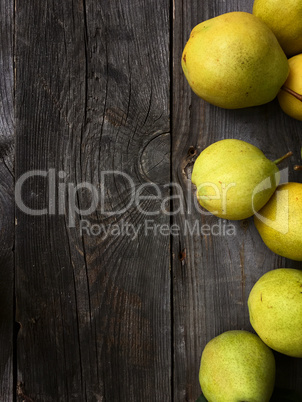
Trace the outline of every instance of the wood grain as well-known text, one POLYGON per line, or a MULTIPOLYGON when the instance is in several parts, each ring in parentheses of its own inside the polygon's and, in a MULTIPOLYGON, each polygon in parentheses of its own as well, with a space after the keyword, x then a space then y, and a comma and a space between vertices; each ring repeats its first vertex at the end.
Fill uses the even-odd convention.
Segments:
MULTIPOLYGON (((184 1, 175 0, 173 28, 173 54, 172 159, 172 179, 178 183, 181 189, 178 193, 182 204, 186 206, 184 215, 177 214, 175 220, 182 229, 181 235, 173 240, 173 287, 174 347, 174 401, 195 401, 201 392, 198 379, 200 357, 205 344, 212 338, 222 332, 233 329, 241 329, 252 330, 248 319, 247 299, 252 286, 261 275, 274 268, 293 265, 301 268, 301 264, 286 260, 273 254, 262 242, 251 219, 240 222, 229 222, 198 212, 194 204, 195 196, 190 181, 193 163, 200 152, 207 146, 216 141, 226 138, 235 138, 244 140, 261 148, 268 158, 274 159, 292 149, 294 153, 289 165, 293 166, 300 158, 302 124, 284 115, 276 101, 259 107, 237 110, 223 110, 208 104, 197 97, 191 90, 182 73, 180 63, 182 51, 193 27, 203 21, 228 11, 251 11, 253 1, 237 2, 184 1), (186 236, 186 227, 194 228, 194 224, 198 224, 200 229, 208 226, 214 230, 207 236, 197 230, 186 236), (234 228, 235 236, 223 232, 223 227, 228 228, 231 224, 234 228), (185 258, 180 258, 181 254, 185 249, 185 258)), ((302 391, 302 362, 298 359, 293 359, 277 355, 277 386, 302 391)), ((302 181, 297 173, 289 169, 289 180, 302 181)), ((280 167, 284 168, 288 165, 284 162, 280 167)))
POLYGON ((23 187, 23 202, 31 208, 40 209, 47 207, 47 199, 57 191, 59 196, 47 215, 31 216, 17 209, 18 225, 16 229, 16 274, 17 318, 21 325, 18 337, 18 371, 19 397, 29 401, 116 401, 169 400, 171 392, 170 287, 170 237, 144 233, 144 223, 148 218, 155 224, 169 223, 169 216, 158 211, 160 204, 150 184, 157 183, 164 197, 170 193, 164 185, 170 173, 169 106, 169 4, 161 1, 126 2, 74 1, 17 2, 16 13, 17 35, 16 46, 17 178, 30 170, 55 171, 55 187, 48 188, 49 177, 34 177, 26 181, 23 187), (84 211, 91 206, 91 191, 83 188, 75 193, 74 188, 86 182, 92 184, 100 195, 98 206, 87 215, 84 211), (137 237, 113 232, 124 225, 141 229, 137 237), (126 206, 139 189, 150 199, 140 200, 141 211, 134 203, 126 206), (94 225, 94 233, 98 232, 98 225, 104 225, 96 236, 80 229, 85 220, 94 225), (81 210, 72 219, 68 202, 81 210), (105 176, 106 171, 116 172, 105 176))
POLYGON ((13 389, 14 383, 13 376, 14 354, 13 348, 14 338, 14 259, 13 255, 14 241, 14 146, 15 139, 14 132, 14 112, 13 95, 14 89, 13 56, 14 15, 12 2, 7 0, 1 0, 0 5, 0 65, 1 69, 0 80, 0 183, 0 209, 1 213, 0 236, 1 245, 0 256, 1 273, 0 282, 0 302, 1 306, 0 319, 0 342, 1 346, 0 357, 0 401, 13 401, 13 389))
MULTIPOLYGON (((203 213, 198 209, 190 180, 193 164, 201 150, 213 142, 225 138, 238 138, 252 143, 262 149, 268 158, 275 159, 292 149, 294 154, 289 163, 284 161, 280 168, 300 163, 301 135, 302 124, 282 113, 276 100, 260 107, 230 111, 217 108, 199 99, 188 86, 180 67, 181 54, 192 28, 199 22, 228 11, 252 11, 252 1, 176 1, 146 0, 141 1, 51 0, 26 2, 2 0, 0 4, 0 63, 3 73, 0 77, 1 114, 0 123, 0 206, 2 213, 0 258, 2 269, 0 288, 3 318, 0 322, 0 400, 36 402, 97 401, 195 401, 200 394, 198 379, 200 356, 206 343, 221 332, 231 329, 251 329, 246 301, 253 284, 265 271, 282 266, 302 268, 301 264, 276 256, 262 243, 251 218, 241 222, 228 222, 203 213), (20 323, 18 338, 14 332, 14 295, 16 299, 15 320, 20 323), (16 174, 16 208, 14 212, 14 170, 16 174), (41 213, 29 213, 25 206, 41 213), (30 171, 32 176, 20 182, 30 171)), ((277 354, 277 386, 302 391, 302 361, 277 354)), ((289 168, 289 179, 302 182, 300 173, 289 168)))

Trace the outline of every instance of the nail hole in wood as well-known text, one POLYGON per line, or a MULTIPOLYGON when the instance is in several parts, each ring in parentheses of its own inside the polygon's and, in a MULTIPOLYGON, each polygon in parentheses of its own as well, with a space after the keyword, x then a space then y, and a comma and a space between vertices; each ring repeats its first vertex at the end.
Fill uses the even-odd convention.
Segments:
POLYGON ((192 147, 189 147, 188 151, 188 155, 191 156, 192 156, 196 155, 196 151, 195 147, 191 146, 192 147))

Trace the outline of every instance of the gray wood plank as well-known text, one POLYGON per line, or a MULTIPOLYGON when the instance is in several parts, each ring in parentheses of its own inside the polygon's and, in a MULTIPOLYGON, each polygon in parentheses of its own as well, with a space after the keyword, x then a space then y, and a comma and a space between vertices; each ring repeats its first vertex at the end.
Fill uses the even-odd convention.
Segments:
MULTIPOLYGON (((180 63, 182 51, 193 27, 202 21, 228 11, 251 11, 252 1, 237 2, 185 1, 175 0, 173 32, 173 69, 172 178, 180 187, 178 193, 179 203, 185 206, 185 214, 177 214, 174 221, 181 228, 180 236, 173 239, 173 306, 174 330, 174 401, 195 401, 201 393, 198 378, 200 359, 203 348, 210 339, 222 332, 232 329, 241 329, 252 330, 248 319, 247 300, 251 288, 258 278, 267 271, 277 267, 288 266, 301 267, 301 264, 285 260, 273 254, 262 242, 251 219, 240 222, 227 222, 214 217, 200 214, 194 206, 194 191, 190 182, 190 176, 195 159, 205 147, 218 140, 225 138, 238 138, 254 144, 263 150, 267 157, 275 159, 289 150, 295 152, 290 162, 293 165, 300 161, 301 137, 302 123, 285 116, 276 101, 263 106, 239 110, 225 110, 212 106, 198 98, 191 90, 183 75, 180 63), (230 224, 234 226, 235 235, 224 234, 223 228, 227 229, 230 224), (203 235, 199 230, 209 225, 211 229, 210 235, 203 235), (199 225, 199 229, 190 234, 187 229, 194 228, 194 224, 199 225)), ((276 354, 277 362, 277 386, 302 391, 302 359, 292 359, 276 354)), ((290 169, 289 174, 290 181, 301 181, 301 176, 290 169)), ((286 166, 284 161, 282 168, 286 166)))
POLYGON ((16 273, 17 319, 21 324, 18 339, 18 387, 20 399, 37 401, 162 401, 171 399, 170 274, 170 237, 156 235, 151 231, 144 232, 146 219, 153 221, 150 226, 169 223, 169 216, 160 211, 160 199, 140 199, 141 212, 131 197, 141 189, 144 196, 156 196, 156 190, 149 184, 156 183, 164 198, 169 195, 169 189, 164 186, 170 175, 169 102, 169 3, 160 1, 122 2, 87 0, 82 2, 50 1, 17 2, 16 11, 17 34, 16 39, 16 173, 18 180, 29 171, 36 170, 49 173, 47 177, 35 176, 25 181, 22 187, 22 202, 34 210, 48 208, 47 215, 33 216, 17 208, 16 247, 16 273), (75 188, 85 182, 93 185, 100 198, 97 208, 85 213, 91 205, 91 189, 75 188), (140 229, 137 237, 127 234, 126 227, 140 229), (57 199, 48 206, 48 198, 57 192, 57 199), (54 187, 47 188, 54 173, 54 187), (81 211, 72 215, 74 204, 81 211), (124 232, 118 235, 117 230, 123 227, 124 232), (105 176, 105 171, 116 171, 105 176))
POLYGON ((13 99, 14 85, 13 62, 13 45, 14 23, 13 2, 6 0, 1 0, 0 5, 0 118, 0 207, 1 214, 0 239, 1 243, 0 256, 1 273, 0 282, 0 303, 1 307, 0 320, 0 342, 1 346, 0 357, 0 400, 9 402, 13 400, 13 381, 14 343, 14 261, 13 253, 14 243, 14 173, 13 169, 14 157, 14 108, 13 99))

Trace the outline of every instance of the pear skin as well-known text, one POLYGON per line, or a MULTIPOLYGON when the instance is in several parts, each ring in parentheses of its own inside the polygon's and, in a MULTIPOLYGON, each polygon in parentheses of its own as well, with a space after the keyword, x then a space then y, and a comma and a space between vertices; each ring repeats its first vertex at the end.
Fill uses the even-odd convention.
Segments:
POLYGON ((302 69, 302 53, 292 57, 288 60, 290 69, 290 72, 288 77, 281 89, 278 95, 278 99, 280 106, 285 113, 294 118, 301 121, 302 119, 302 77, 301 73, 302 69))
POLYGON ((266 205, 255 215, 254 219, 255 225, 262 239, 268 248, 277 254, 293 260, 302 261, 302 183, 291 182, 278 186, 275 192, 266 205))
POLYGON ((280 268, 268 272, 261 277, 255 284, 250 293, 248 301, 248 305, 251 324, 261 339, 271 348, 283 354, 294 357, 302 357, 302 270, 286 268, 280 268))
POLYGON ((202 391, 208 401, 223 402, 246 401, 268 402, 272 394, 275 380, 275 360, 272 352, 261 340, 258 336, 247 331, 237 330, 225 332, 212 339, 206 346, 202 354, 200 367, 199 378, 202 391))
POLYGON ((201 206, 213 214, 221 218, 233 220, 239 220, 248 218, 265 205, 275 190, 279 182, 279 170, 276 163, 267 159, 261 150, 253 145, 241 140, 233 139, 225 139, 212 144, 202 151, 195 162, 191 178, 192 182, 197 188, 197 197, 201 206))
POLYGON ((182 67, 186 78, 193 91, 200 97, 208 102, 220 107, 230 109, 241 108, 264 104, 274 99, 287 77, 289 72, 288 61, 275 36, 266 24, 252 14, 244 12, 232 12, 223 14, 198 24, 192 31, 189 39, 184 48, 181 61, 182 67))
POLYGON ((292 56, 302 52, 302 2, 298 0, 279 0, 255 0, 253 7, 253 14, 265 22, 275 35, 287 56, 292 56))

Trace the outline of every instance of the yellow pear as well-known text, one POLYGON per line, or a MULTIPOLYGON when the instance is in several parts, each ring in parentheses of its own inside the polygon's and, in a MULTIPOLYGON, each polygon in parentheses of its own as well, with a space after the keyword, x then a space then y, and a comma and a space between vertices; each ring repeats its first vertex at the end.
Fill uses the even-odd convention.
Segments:
POLYGON ((302 183, 291 182, 278 186, 274 194, 261 210, 255 214, 254 220, 257 229, 264 242, 274 253, 293 260, 302 261, 302 183))
POLYGON ((285 81, 289 72, 288 61, 275 36, 266 24, 252 14, 244 12, 229 12, 198 24, 192 31, 189 39, 183 51, 181 63, 185 75, 193 91, 203 99, 217 106, 230 109, 241 108, 263 104, 268 102, 275 98, 282 85, 285 81))
POLYGON ((255 0, 253 7, 253 14, 265 22, 275 35, 284 51, 289 57, 302 52, 302 0, 255 0))
POLYGON ((281 107, 284 112, 290 116, 298 120, 302 120, 302 73, 301 75, 302 67, 302 54, 297 54, 299 55, 294 56, 288 60, 290 68, 290 72, 288 77, 281 90, 278 95, 278 100, 281 107))
POLYGON ((201 206, 213 214, 221 218, 233 220, 239 220, 248 218, 265 205, 274 192, 279 182, 279 170, 277 165, 284 157, 274 161, 267 159, 261 150, 255 146, 244 141, 235 139, 226 139, 215 142, 202 151, 194 163, 191 180, 193 184, 197 187, 197 199, 201 206))
POLYGON ((251 324, 261 339, 271 348, 281 353, 295 357, 302 357, 302 270, 286 268, 280 268, 268 272, 259 279, 251 290, 248 300, 248 305, 251 324))
POLYGON ((223 402, 248 401, 269 402, 273 390, 275 379, 275 360, 272 351, 261 340, 258 336, 247 331, 239 330, 234 330, 225 332, 212 339, 206 346, 202 354, 200 366, 199 379, 202 391, 208 401, 223 402))

